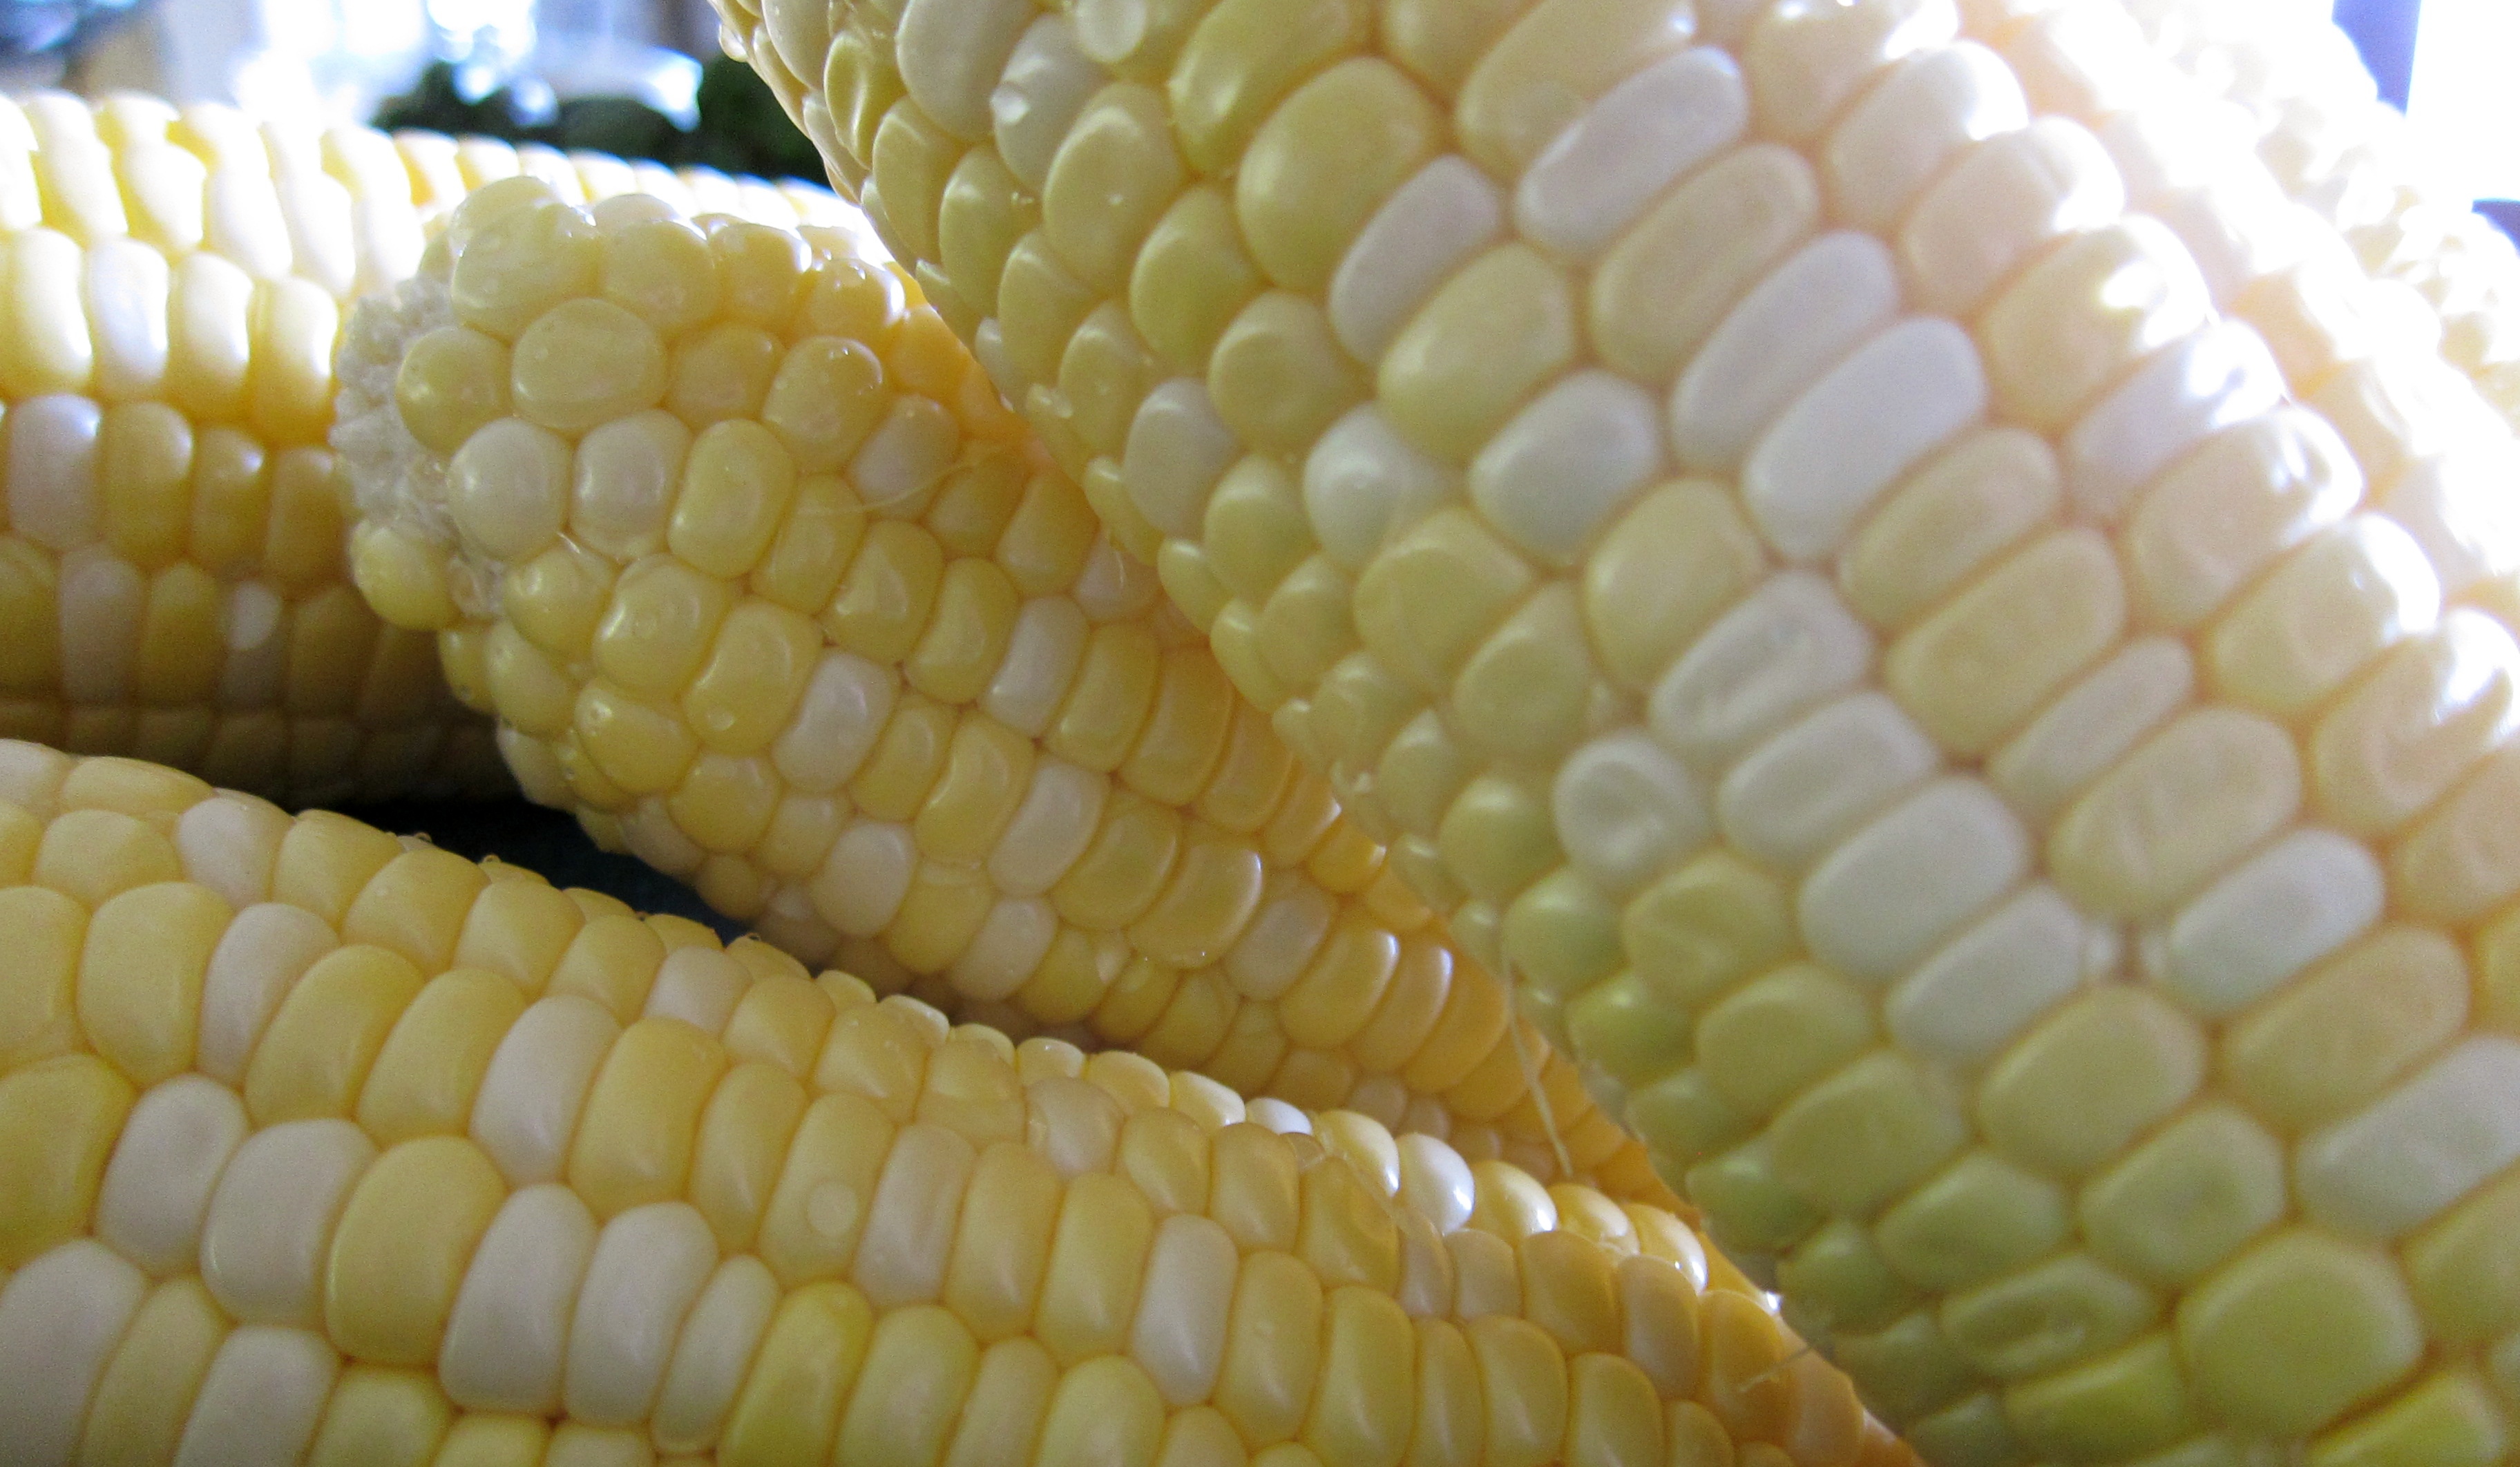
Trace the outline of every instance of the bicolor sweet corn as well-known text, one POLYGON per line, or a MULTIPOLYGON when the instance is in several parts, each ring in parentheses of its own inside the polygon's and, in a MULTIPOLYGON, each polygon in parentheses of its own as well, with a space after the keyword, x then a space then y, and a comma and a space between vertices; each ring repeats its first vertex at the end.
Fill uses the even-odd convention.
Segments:
POLYGON ((740 942, 320 813, 296 817, 162 768, 0 742, 0 1453, 11 1463, 306 1463, 316 1467, 572 1467, 601 1463, 835 1464, 839 1467, 1314 1467, 1567 1463, 1573 1466, 1896 1467, 1914 1458, 1864 1415, 1851 1390, 1673 1215, 1530 1176, 1346 1111, 1310 1115, 1133 1055, 1006 1036, 740 942))
POLYGON ((2305 18, 2196 0, 851 0, 723 4, 728 26, 932 301, 1296 750, 1631 1126, 1727 1246, 1928 1460, 1954 1467, 2038 1462, 2486 1464, 2510 1460, 2520 1387, 2520 705, 2507 248, 2426 198, 2305 18))

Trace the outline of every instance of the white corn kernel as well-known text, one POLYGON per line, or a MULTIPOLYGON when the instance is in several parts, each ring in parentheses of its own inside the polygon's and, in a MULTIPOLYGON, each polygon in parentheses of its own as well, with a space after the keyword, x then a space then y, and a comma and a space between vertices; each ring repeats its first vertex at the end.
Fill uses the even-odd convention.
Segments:
POLYGON ((1872 662, 1872 640, 1827 582, 1805 572, 1789 572, 1773 577, 1706 631, 1658 682, 1648 705, 1654 734, 1694 765, 1718 768, 1740 756, 1752 742, 1831 695, 1849 689, 1872 662))
POLYGON ((46 1464, 70 1463, 80 1439, 87 1403, 149 1286, 136 1267, 93 1239, 77 1239, 53 1249, 24 1264, 0 1286, 0 1377, 11 1384, 0 1396, 0 1442, 7 1442, 12 1461, 46 1464))
POLYGON ((1458 156, 1448 155, 1425 165, 1387 200, 1351 244, 1329 285, 1326 303, 1335 335, 1358 362, 1375 365, 1402 329, 1453 271, 1492 244, 1504 231, 1504 197, 1479 168, 1458 156))
POLYGON ((2031 855, 2027 832, 1991 790, 1975 779, 1955 778, 1933 783, 1857 833, 1816 867, 1801 889, 1798 906, 1801 927, 1814 955, 1850 976, 1880 982, 1899 976, 1947 939, 1961 923, 2007 891, 2029 871, 2031 855))
POLYGON ((1896 272, 1889 252, 1869 235, 1842 232, 1822 236, 1775 268, 1737 303, 1709 336, 1675 384, 1670 401, 1671 441, 1681 461, 1691 468, 1731 474, 1778 416, 1851 350, 1888 325, 1900 303, 1896 272))
POLYGON ((1017 613, 997 671, 979 704, 981 711, 1027 737, 1038 737, 1047 729, 1069 691, 1083 659, 1092 630, 1082 609, 1068 597, 1044 597, 1026 601, 1017 613))
POLYGON ((683 1321, 718 1264, 717 1242, 705 1219, 689 1203, 672 1200, 633 1208, 608 1221, 596 1240, 568 1330, 562 1400, 571 1418, 598 1426, 636 1426, 648 1420, 683 1321))
POLYGON ((1217 1222, 1191 1213, 1166 1217, 1156 1228, 1148 1256, 1129 1342, 1129 1356, 1144 1367, 1166 1402, 1179 1407, 1209 1399, 1224 1361, 1239 1259, 1234 1240, 1217 1222))
POLYGON ((301 1329, 245 1325, 227 1335, 200 1388, 174 1459, 176 1467, 257 1467, 261 1464, 298 1461, 312 1440, 340 1369, 340 1359, 322 1336, 301 1329))
POLYGON ((2093 778, 2189 700, 2196 685, 2193 659, 2183 642, 2155 637, 2131 643, 2057 697, 2027 728, 1987 761, 1988 778, 2026 818, 2042 824, 2063 809, 2093 778))
POLYGON ((2287 835, 2206 889, 2174 918, 2161 944, 2161 980, 2199 1012, 2214 1018, 2233 1013, 2272 992, 2313 962, 2337 950, 2378 920, 2384 904, 2384 877, 2377 862, 2361 843, 2329 831, 2307 829, 2287 835))
POLYGON ((897 672, 851 653, 828 649, 820 658, 785 733, 773 746, 773 760, 782 778, 797 790, 812 794, 830 794, 853 777, 873 748, 893 710, 899 684, 897 672))
POLYGON ((720 950, 700 945, 670 952, 657 971, 642 1010, 642 1017, 676 1018, 709 1035, 721 1032, 751 983, 751 975, 740 962, 720 950))
POLYGON ((1287 882, 1264 893, 1261 902, 1238 942, 1227 954, 1223 965, 1237 992, 1249 1000, 1270 1001, 1282 997, 1305 973, 1336 917, 1335 906, 1328 894, 1312 884, 1287 882))
POLYGON ((1985 416, 1989 391, 1974 342, 1960 327, 1938 318, 1910 318, 1877 334, 1794 399, 1758 440, 1741 470, 1741 495, 1761 532, 1787 558, 1809 562, 1835 553, 1875 499, 1927 455, 1985 416))
POLYGON ((1662 465, 1662 446, 1654 403, 1642 389, 1610 372, 1585 371, 1568 378, 1544 392, 1502 427, 1472 461, 1467 485, 1470 500, 1510 541, 1545 564, 1570 565, 1598 530, 1662 465))
POLYGON ((1008 897, 995 902, 969 944, 948 971, 959 993, 969 1001, 989 1001, 1009 999, 1028 981, 1047 955, 1058 931, 1058 918, 1050 904, 1038 897, 1022 899, 1008 897))
POLYGON ((984 0, 976 5, 944 0, 911 0, 901 11, 896 41, 903 82, 911 98, 944 129, 968 142, 989 137, 993 121, 991 95, 1006 65, 1039 13, 1032 0, 984 0))
POLYGON ((1186 537, 1197 533, 1210 492, 1240 452, 1238 440, 1218 415, 1201 380, 1178 378, 1153 389, 1141 404, 1130 428, 1121 469, 1131 503, 1158 529, 1170 535, 1186 537))
POLYGON ((962 432, 951 413, 939 404, 920 396, 897 397, 883 421, 865 438, 848 465, 847 473, 868 510, 902 516, 918 514, 960 452, 962 432))
POLYGON ((890 923, 908 894, 919 860, 915 837, 909 825, 862 821, 847 827, 835 841, 812 884, 817 913, 838 931, 851 936, 873 936, 890 923))
POLYGON ((2133 497, 2159 472, 2211 433, 2275 408, 2285 396, 2282 376, 2258 333, 2244 323, 2221 320, 2162 350, 2086 411, 2059 443, 2069 495, 2085 514, 2103 523, 2116 519, 2133 497))
POLYGON ((518 1189, 506 1200, 476 1246, 448 1318, 437 1360, 439 1379, 451 1400, 466 1409, 544 1414, 561 1406, 570 1323, 598 1235, 598 1222, 573 1189, 544 1182, 518 1189))
POLYGON ((1877 232, 1891 229, 1913 200, 1967 144, 2027 125, 2027 103, 2009 67, 1983 46, 1965 41, 1908 59, 1855 105, 1831 131, 1822 155, 1835 211, 1850 224, 1877 232))
POLYGON ((1052 14, 1034 21, 1012 49, 989 97, 990 118, 997 149, 1007 168, 1037 196, 1044 189, 1058 146, 1083 108, 1106 77, 1078 46, 1074 23, 1066 15, 1052 14))
POLYGON ((699 1452, 712 1444, 737 1399, 759 1343, 767 1331, 782 1295, 776 1276, 756 1258, 744 1254, 724 1260, 683 1323, 656 1400, 650 1432, 664 1451, 699 1452))
POLYGON ((560 994, 537 1000, 512 1025, 496 1049, 474 1097, 470 1134, 515 1187, 559 1179, 586 1095, 621 1026, 591 999, 560 994))
POLYGON ((5 467, 7 518, 12 532, 54 552, 69 552, 96 541, 103 508, 96 481, 96 447, 102 416, 97 404, 84 396, 49 393, 9 405, 5 467))
POLYGON ((1425 455, 1399 436, 1376 406, 1369 405, 1351 411, 1323 433, 1306 458, 1301 486, 1307 517, 1325 555, 1343 569, 1361 572, 1391 539, 1454 498, 1462 478, 1459 471, 1425 455))
POLYGON ((1427 1222, 1438 1234, 1451 1234, 1465 1226, 1475 1204, 1475 1184, 1468 1164, 1459 1152, 1436 1137, 1412 1132, 1397 1138, 1400 1170, 1399 1199, 1412 1213, 1427 1222))
POLYGON ((1535 158, 1518 183, 1514 197, 1515 224, 1524 237, 1577 260, 1590 260, 1607 246, 1664 188, 1740 138, 1748 123, 1749 100, 1736 64, 1724 50, 1702 46, 1656 62, 1605 92, 1535 158))
POLYGON ((2479 1035, 2453 1048, 2363 1112, 2304 1139, 2296 1165, 2301 1198, 2311 1217, 2351 1236, 2391 1239, 2428 1221, 2520 1159, 2520 1045, 2501 1036, 2479 1035))
POLYGON ((203 978, 196 1063, 205 1076, 232 1086, 243 1084, 255 1045, 283 998, 306 968, 336 946, 338 939, 322 920, 299 907, 263 903, 239 910, 220 938, 203 978))
POLYGON ((1109 789, 1108 778, 1058 758, 1045 758, 1037 762, 1027 793, 1001 836, 987 863, 990 876, 1002 891, 1015 897, 1036 897, 1053 887, 1090 845, 1109 789))
POLYGON ((277 1324, 313 1324, 321 1315, 322 1272, 334 1225, 353 1186, 377 1155, 376 1145, 354 1125, 335 1118, 288 1122, 253 1133, 233 1154, 212 1196, 202 1237, 200 1269, 205 1285, 227 1312, 242 1321, 277 1324))
POLYGON ((1577 750, 1560 766, 1552 788, 1552 813, 1560 844, 1578 868, 1613 893, 1628 894, 1699 848, 1712 832, 1706 798, 1688 770, 1642 730, 1608 734, 1577 750))
POLYGON ((1868 690, 1828 704, 1753 748, 1728 774, 1716 794, 1716 808, 1727 839, 1763 862, 1790 870, 1810 866, 1862 822, 1941 768, 1940 752, 1929 737, 1885 694, 1868 690))
POLYGON ((2090 939, 2086 921, 2074 908, 2051 888, 2041 884, 2020 894, 1966 930, 1891 989, 1884 1002, 1884 1023, 1903 1046, 1932 1061, 1972 1068, 1993 1058, 2040 1016, 2063 1000, 2084 982, 2090 939))
POLYGON ((198 1266, 201 1232, 221 1172, 248 1133, 245 1106, 232 1089, 199 1075, 183 1075, 157 1086, 140 1098, 125 1121, 98 1197, 94 1226, 98 1236, 156 1276, 183 1273, 198 1266))

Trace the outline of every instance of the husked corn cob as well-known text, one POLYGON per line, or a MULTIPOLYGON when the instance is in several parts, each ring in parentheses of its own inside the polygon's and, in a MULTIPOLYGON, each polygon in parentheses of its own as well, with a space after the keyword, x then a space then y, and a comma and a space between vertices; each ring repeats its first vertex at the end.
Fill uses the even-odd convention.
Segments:
POLYGON ((569 198, 656 189, 781 224, 858 217, 828 193, 481 140, 260 124, 233 110, 120 95, 94 104, 46 92, 0 104, 0 252, 7 260, 8 335, 0 348, 0 732, 86 751, 136 753, 292 802, 485 790, 505 785, 485 726, 447 697, 428 639, 380 625, 347 583, 329 449, 334 334, 349 298, 407 277, 441 216, 477 183, 529 170, 569 198))
POLYGON ((365 516, 354 535, 356 579, 391 624, 436 630, 458 694, 501 719, 500 743, 529 797, 577 813, 601 844, 633 851, 811 963, 838 960, 877 978, 937 974, 955 1001, 1018 1027, 1076 1025, 1092 1040, 1309 1107, 1347 1106, 1555 1175, 1552 1124, 1577 1174, 1658 1191, 1643 1155, 1535 1033, 1512 1036, 1504 987, 1457 958, 1429 914, 1226 678, 1143 567, 1109 546, 1074 485, 1037 456, 965 350, 878 256, 835 233, 682 218, 645 198, 578 210, 526 179, 480 190, 452 217, 444 251, 399 291, 361 304, 346 336, 338 448, 365 516))
POLYGON ((297 819, 162 768, 0 745, 0 1442, 13 1465, 143 1461, 341 1464, 803 1463, 865 1467, 1020 1463, 1049 1467, 1527 1463, 1863 1467, 1912 1460, 1773 1314, 1672 1215, 1532 1178, 1344 1111, 1311 1116, 1131 1055, 1004 1037, 744 941, 724 949, 703 929, 315 813, 297 819))
MULTIPOLYGON (((2171 66, 2192 5, 2103 0, 860 0, 727 10, 730 28, 925 289, 1302 755, 1644 1138, 1726 1244, 1929 1461, 2400 1466, 2511 1461, 2520 1393, 2520 808, 2511 433, 2484 356, 2369 280, 2380 253, 2425 279, 2423 237, 2341 239, 2309 160, 2275 181, 2294 134, 2263 129, 2226 150, 2192 129, 2212 67, 2171 66)), ((2328 97, 2234 70, 2229 96, 2328 97)))
POLYGON ((408 177, 392 166, 400 197, 334 164, 342 152, 211 107, 179 111, 138 96, 90 104, 50 92, 0 104, 0 260, 5 260, 6 330, 0 340, 0 733, 87 751, 136 753, 291 801, 486 790, 504 783, 486 727, 448 697, 427 638, 382 627, 347 581, 329 450, 331 354, 340 307, 350 292, 407 273, 422 244, 408 177))

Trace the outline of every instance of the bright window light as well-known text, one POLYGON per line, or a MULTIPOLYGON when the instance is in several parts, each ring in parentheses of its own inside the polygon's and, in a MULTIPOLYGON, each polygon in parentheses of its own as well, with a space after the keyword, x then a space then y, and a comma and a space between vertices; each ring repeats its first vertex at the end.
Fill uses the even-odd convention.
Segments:
POLYGON ((2408 117, 2442 159, 2452 178, 2474 199, 2520 200, 2520 4, 2512 0, 2422 0, 2409 93, 2408 117))

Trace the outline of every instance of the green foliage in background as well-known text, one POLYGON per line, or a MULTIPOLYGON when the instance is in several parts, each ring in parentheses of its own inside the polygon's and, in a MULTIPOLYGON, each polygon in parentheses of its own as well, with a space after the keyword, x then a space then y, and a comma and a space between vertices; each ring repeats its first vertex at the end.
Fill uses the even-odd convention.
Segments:
POLYGON ((540 142, 565 150, 590 150, 676 166, 702 165, 731 174, 798 178, 824 184, 824 170, 811 142, 792 125, 768 88, 746 65, 721 56, 705 62, 698 93, 698 125, 688 132, 645 104, 624 97, 587 97, 562 102, 556 110, 534 110, 515 87, 504 87, 471 102, 461 94, 454 66, 440 62, 425 70, 410 92, 387 100, 380 109, 374 124, 382 129, 418 128, 456 134, 487 135, 513 142, 540 142))

